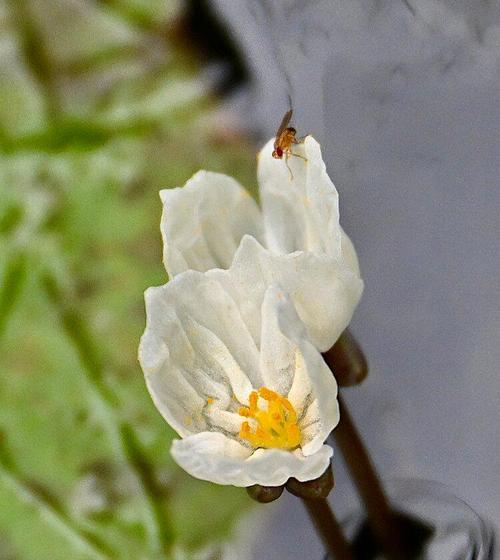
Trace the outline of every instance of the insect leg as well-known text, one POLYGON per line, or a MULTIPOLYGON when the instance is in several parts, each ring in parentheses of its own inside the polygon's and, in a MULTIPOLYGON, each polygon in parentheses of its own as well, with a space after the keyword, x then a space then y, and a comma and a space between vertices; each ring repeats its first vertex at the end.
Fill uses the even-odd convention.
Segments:
POLYGON ((293 174, 291 169, 288 163, 288 159, 291 153, 287 151, 285 154, 285 158, 284 156, 286 166, 290 174, 290 181, 293 180, 293 174))
POLYGON ((289 154, 290 155, 301 158, 302 159, 305 161, 308 161, 306 157, 296 153, 294 153, 290 151, 289 154))

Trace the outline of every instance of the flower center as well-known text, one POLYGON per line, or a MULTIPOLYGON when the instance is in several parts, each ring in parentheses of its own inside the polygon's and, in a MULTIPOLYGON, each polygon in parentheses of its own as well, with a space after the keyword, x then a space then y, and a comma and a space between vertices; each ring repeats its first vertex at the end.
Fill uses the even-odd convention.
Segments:
POLYGON ((248 441, 256 448, 268 448, 293 449, 299 446, 301 441, 301 433, 297 423, 297 415, 290 401, 278 393, 263 387, 256 391, 252 391, 249 397, 249 407, 242 407, 238 410, 240 415, 253 420, 253 430, 248 420, 242 423, 239 436, 248 441), (259 397, 268 405, 264 408, 259 408, 259 397))

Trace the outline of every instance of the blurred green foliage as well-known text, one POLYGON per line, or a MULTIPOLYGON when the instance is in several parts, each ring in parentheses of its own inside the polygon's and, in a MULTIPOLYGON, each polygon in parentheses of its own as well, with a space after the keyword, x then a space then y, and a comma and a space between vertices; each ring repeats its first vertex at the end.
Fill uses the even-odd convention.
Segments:
POLYGON ((0 0, 0 560, 158 559, 175 557, 175 550, 196 550, 228 535, 239 513, 250 505, 244 492, 196 481, 179 470, 168 455, 172 433, 152 405, 136 358, 139 338, 144 327, 143 290, 167 281, 161 262, 159 188, 180 185, 200 167, 231 173, 246 184, 253 183, 251 150, 242 141, 222 139, 213 132, 215 105, 200 77, 194 56, 176 42, 174 30, 182 12, 182 4, 165 0, 0 0))

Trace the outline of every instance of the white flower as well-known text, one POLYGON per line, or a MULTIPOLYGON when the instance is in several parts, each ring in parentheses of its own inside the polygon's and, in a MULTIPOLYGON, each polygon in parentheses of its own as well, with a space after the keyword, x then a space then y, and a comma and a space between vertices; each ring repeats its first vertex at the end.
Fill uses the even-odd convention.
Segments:
MULTIPOLYGON (((326 172, 319 144, 309 135, 304 142, 293 147, 293 152, 301 157, 291 156, 288 160, 292 178, 285 161, 272 158, 273 139, 267 143, 259 155, 258 174, 262 212, 244 189, 233 179, 221 174, 200 171, 182 188, 163 190, 161 195, 164 206, 162 221, 162 233, 164 241, 164 263, 171 278, 188 269, 203 271, 233 268, 243 274, 253 275, 252 300, 258 306, 271 282, 278 282, 285 292, 289 293, 313 343, 321 352, 330 348, 350 321, 363 289, 357 257, 353 245, 339 224, 338 193, 326 172)), ((236 298, 247 299, 247 293, 237 294, 235 289, 227 286, 236 298)))
POLYGON ((180 274, 164 286, 147 289, 146 294, 147 327, 141 341, 139 356, 149 390, 158 409, 182 439, 173 441, 172 454, 178 464, 195 477, 221 484, 240 486, 262 485, 275 486, 283 484, 292 476, 302 481, 316 479, 328 466, 333 449, 323 443, 339 420, 336 382, 320 354, 311 343, 291 301, 277 285, 267 286, 258 311, 252 300, 251 277, 231 270, 202 273, 191 270, 180 274), (246 293, 246 298, 235 298, 226 285, 239 294, 246 293))

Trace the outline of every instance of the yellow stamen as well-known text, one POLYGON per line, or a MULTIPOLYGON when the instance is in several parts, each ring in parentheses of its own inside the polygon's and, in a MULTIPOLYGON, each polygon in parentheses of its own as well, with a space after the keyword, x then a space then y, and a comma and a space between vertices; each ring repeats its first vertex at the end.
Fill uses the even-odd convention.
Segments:
POLYGON ((297 423, 297 415, 291 403, 283 396, 263 386, 257 391, 252 391, 249 397, 249 407, 241 407, 238 412, 241 416, 255 420, 257 424, 253 431, 248 420, 242 423, 239 436, 248 441, 256 448, 268 448, 293 449, 299 446, 301 441, 301 433, 297 423), (259 408, 259 397, 267 402, 267 409, 259 408))

